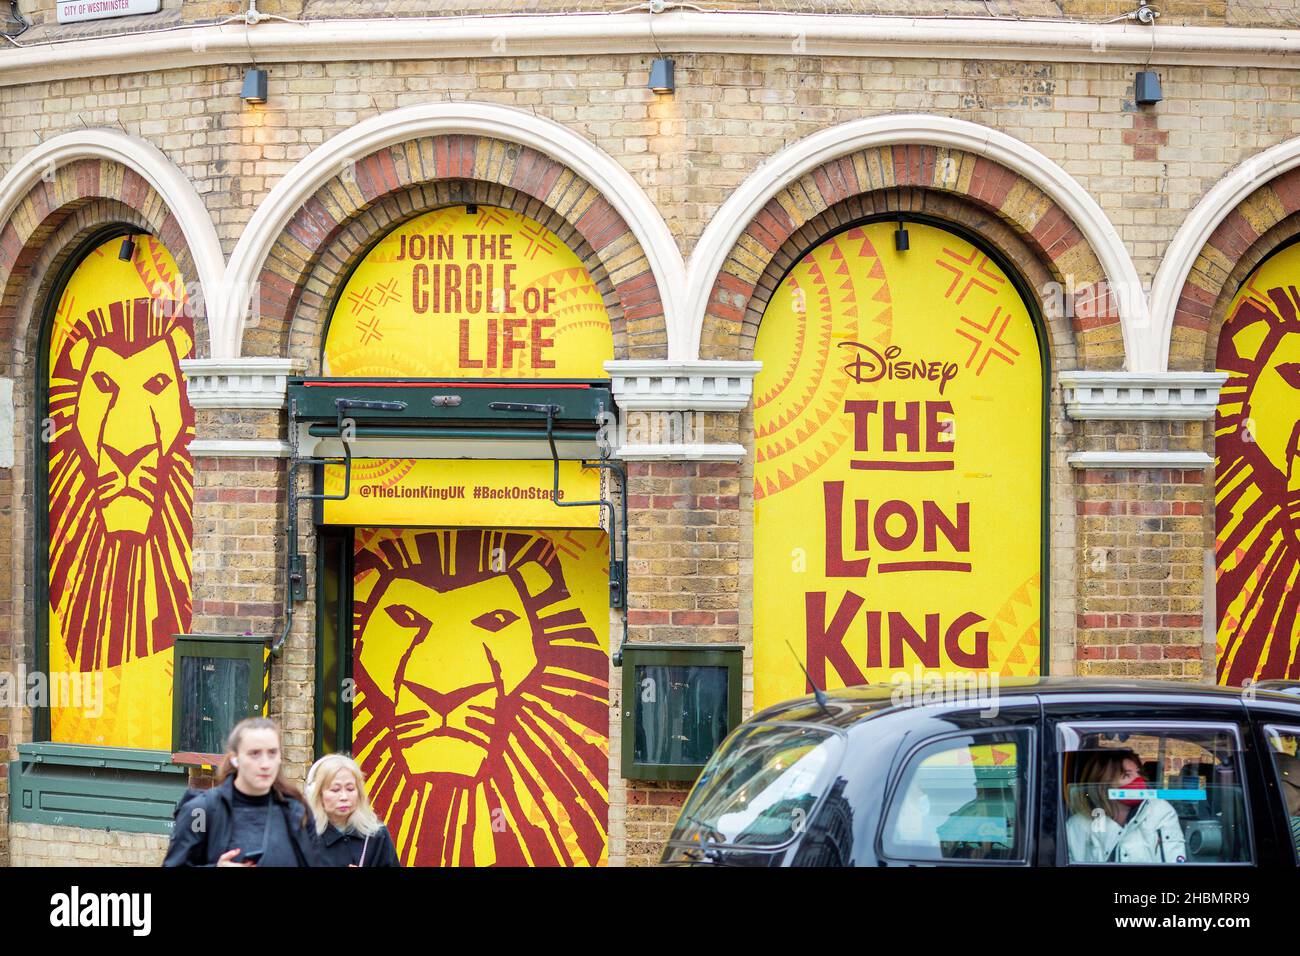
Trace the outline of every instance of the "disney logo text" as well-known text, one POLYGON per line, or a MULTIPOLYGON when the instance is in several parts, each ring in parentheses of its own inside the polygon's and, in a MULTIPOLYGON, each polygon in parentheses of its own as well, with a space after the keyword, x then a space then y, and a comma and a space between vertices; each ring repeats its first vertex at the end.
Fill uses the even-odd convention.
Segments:
POLYGON ((858 384, 875 382, 885 378, 896 380, 918 379, 939 382, 938 393, 943 394, 945 385, 958 374, 958 363, 933 361, 899 360, 903 350, 898 346, 889 346, 882 353, 865 344, 852 341, 843 341, 838 346, 859 350, 851 353, 853 358, 842 367, 858 384))

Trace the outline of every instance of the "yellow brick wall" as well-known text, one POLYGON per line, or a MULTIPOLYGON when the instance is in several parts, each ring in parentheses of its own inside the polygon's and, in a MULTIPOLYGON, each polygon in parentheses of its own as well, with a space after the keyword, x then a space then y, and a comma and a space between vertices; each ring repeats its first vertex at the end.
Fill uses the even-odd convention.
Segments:
POLYGON ((168 844, 168 838, 162 835, 119 832, 15 822, 9 824, 9 865, 16 867, 35 866, 160 866, 168 844))
POLYGON ((0 88, 0 168, 7 169, 38 142, 80 125, 121 127, 157 145, 196 185, 215 222, 227 256, 259 200, 282 174, 320 142, 381 111, 445 97, 513 105, 566 124, 619 160, 661 210, 687 255, 717 207, 760 162, 783 145, 837 123, 884 112, 925 110, 988 125, 1021 139, 1063 166, 1103 207, 1132 255, 1140 277, 1149 281, 1169 240, 1194 203, 1233 165, 1291 136, 1300 116, 1299 77, 1292 71, 1237 67, 1159 67, 1166 99, 1149 113, 1138 113, 1130 102, 1134 67, 1120 64, 678 54, 676 95, 657 98, 644 89, 649 59, 641 56, 592 56, 343 63, 270 64, 270 101, 264 109, 245 108, 238 97, 243 66, 213 66, 0 88), (1155 125, 1149 130, 1135 127, 1147 115, 1155 125))
MULTIPOLYGON (((1166 99, 1153 110, 1138 112, 1131 103, 1132 65, 701 54, 678 54, 676 95, 657 98, 644 89, 649 60, 645 56, 589 55, 468 60, 270 64, 270 101, 264 109, 245 108, 238 97, 242 65, 234 64, 0 87, 0 175, 40 142, 83 125, 121 128, 154 144, 195 183, 228 256, 257 205, 293 164, 321 142, 382 111, 447 98, 514 105, 566 125, 617 159, 661 211, 686 255, 721 204, 761 163, 784 145, 837 123, 893 111, 930 111, 992 126, 1026 142, 1063 166, 1102 206, 1147 281, 1174 233, 1198 199, 1235 164, 1294 135, 1300 124, 1300 73, 1249 66, 1160 68, 1166 99)), ((1205 478, 1135 472, 1078 475, 1064 462, 1066 450, 1205 449, 1211 438, 1203 425, 1079 427, 1063 420, 1057 402, 1050 425, 1052 667, 1055 673, 1158 673, 1189 679, 1205 679, 1201 554, 1212 538, 1212 496, 1205 478)), ((743 488, 753 477, 749 462, 735 466, 652 464, 632 469, 631 635, 645 639, 747 641, 752 628, 752 524, 743 488)), ((285 508, 282 463, 208 458, 195 469, 195 629, 270 631, 279 618, 285 508)), ((619 780, 616 691, 611 746, 611 862, 654 862, 685 788, 619 780)), ((7 808, 0 778, 0 865, 51 861, 67 847, 78 861, 154 863, 163 839, 14 824, 4 839, 7 808)), ((274 714, 284 722, 289 766, 300 775, 310 758, 314 684, 311 602, 302 605, 285 656, 275 663, 274 714)), ((0 562, 0 615, 22 622, 28 530, 0 507, 0 539, 16 559, 0 562)), ((281 438, 284 424, 278 413, 250 411, 199 415, 198 438, 281 438)), ((1165 3, 1170 18, 1231 18, 1243 3, 1165 3)), ((735 414, 710 423, 711 440, 749 442, 753 422, 735 414)), ((22 656, 27 634, 19 625, 0 635, 0 667, 22 656)), ((0 502, 22 502, 27 481, 19 470, 0 470, 0 502)), ((31 735, 0 709, 0 757, 31 735)), ((1080 0, 1066 9, 1077 16, 1115 15, 1128 5, 1080 0)), ((187 15, 216 15, 239 4, 186 4, 187 15)), ((1204 367, 1205 351, 1185 348, 1188 367, 1204 367)), ((261 7, 294 15, 293 2, 261 7)))

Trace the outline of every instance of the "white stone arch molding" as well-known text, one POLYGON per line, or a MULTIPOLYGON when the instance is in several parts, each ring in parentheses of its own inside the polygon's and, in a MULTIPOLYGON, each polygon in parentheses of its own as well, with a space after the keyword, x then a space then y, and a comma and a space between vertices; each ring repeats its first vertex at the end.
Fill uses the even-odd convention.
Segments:
POLYGON ((488 136, 534 149, 583 176, 626 221, 646 254, 664 306, 670 343, 680 319, 685 267, 681 254, 661 214, 631 175, 609 154, 560 123, 512 107, 476 102, 441 102, 404 107, 372 117, 327 140, 293 166, 260 203, 234 248, 229 267, 231 294, 223 357, 239 357, 252 288, 276 239, 303 203, 348 162, 359 161, 376 151, 417 137, 455 134, 488 136))
POLYGON ((161 198, 179 225, 194 262, 208 324, 209 347, 214 350, 223 333, 219 325, 224 311, 226 265, 216 230, 206 207, 190 180, 153 144, 117 130, 88 128, 55 136, 21 156, 0 182, 0 228, 9 221, 16 207, 41 178, 54 170, 83 159, 106 159, 132 169, 144 179, 161 198))
POLYGON ((703 320, 715 280, 740 235, 771 198, 794 181, 823 164, 859 150, 894 145, 925 145, 958 149, 986 157, 1018 173, 1042 190, 1071 218, 1097 256, 1118 304, 1128 370, 1142 369, 1144 335, 1149 327, 1146 298, 1130 255, 1103 209, 1066 170, 1031 146, 1001 131, 960 119, 928 114, 885 114, 828 127, 786 147, 757 168, 727 200, 709 222, 689 261, 687 313, 692 321, 688 336, 676 343, 682 351, 675 357, 685 358, 698 353, 703 320))
POLYGON ((1300 165, 1300 136, 1281 143, 1246 159, 1231 170, 1209 190, 1185 218, 1169 245, 1154 278, 1151 291, 1151 314, 1154 330, 1155 357, 1158 363, 1154 370, 1163 371, 1167 369, 1173 326, 1178 302, 1192 268, 1214 231, 1224 219, 1257 189, 1300 165))

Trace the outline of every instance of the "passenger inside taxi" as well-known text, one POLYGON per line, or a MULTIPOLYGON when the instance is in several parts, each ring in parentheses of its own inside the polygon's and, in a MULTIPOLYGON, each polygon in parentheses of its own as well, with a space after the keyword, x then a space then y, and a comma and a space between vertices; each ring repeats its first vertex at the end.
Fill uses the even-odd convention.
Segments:
POLYGON ((1287 806, 1288 820, 1293 845, 1300 851, 1300 756, 1282 753, 1275 753, 1274 758, 1278 773, 1283 797, 1287 806))
POLYGON ((1178 815, 1170 803, 1151 794, 1153 784, 1143 776, 1141 758, 1132 750, 1107 748, 1077 752, 1071 755, 1071 772, 1067 774, 1067 800, 1070 813, 1066 826, 1070 863, 1158 864, 1186 862, 1187 854, 1185 839, 1178 815))

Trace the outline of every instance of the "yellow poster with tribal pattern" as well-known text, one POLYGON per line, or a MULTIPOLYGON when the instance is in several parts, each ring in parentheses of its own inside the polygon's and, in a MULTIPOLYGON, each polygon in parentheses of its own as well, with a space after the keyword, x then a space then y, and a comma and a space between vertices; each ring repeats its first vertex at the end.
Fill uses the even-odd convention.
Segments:
POLYGON ((764 313, 755 348, 763 367, 755 383, 755 510, 754 656, 756 709, 810 692, 802 668, 823 689, 951 674, 1026 676, 1040 672, 1043 369, 1032 318, 1012 281, 995 262, 965 239, 926 224, 908 223, 909 249, 896 250, 893 221, 849 228, 812 249, 785 276, 764 313))
POLYGON ((194 435, 194 420, 179 362, 193 353, 193 329, 177 264, 158 239, 137 235, 131 260, 119 259, 120 237, 96 247, 77 267, 63 291, 49 332, 48 479, 49 517, 49 684, 52 739, 57 742, 171 750, 172 650, 174 635, 189 630, 191 618, 191 559, 193 472, 188 446, 194 435))
POLYGON ((354 749, 377 813, 386 821, 403 864, 425 866, 587 866, 607 863, 609 714, 608 597, 608 537, 600 531, 433 530, 357 528, 354 561, 354 749))
POLYGON ((1216 423, 1217 676, 1220 683, 1231 685, 1266 679, 1300 679, 1300 623, 1296 622, 1300 599, 1300 413, 1300 247, 1292 246, 1268 259, 1252 273, 1231 302, 1219 341, 1216 368, 1228 376, 1220 392, 1216 423))
POLYGON ((605 378, 603 362, 614 357, 610 319, 597 286, 576 253, 543 225, 517 212, 491 205, 448 207, 425 213, 387 234, 365 257, 345 284, 331 318, 325 346, 324 374, 343 377, 551 378, 605 378))

